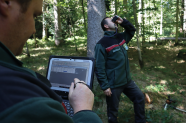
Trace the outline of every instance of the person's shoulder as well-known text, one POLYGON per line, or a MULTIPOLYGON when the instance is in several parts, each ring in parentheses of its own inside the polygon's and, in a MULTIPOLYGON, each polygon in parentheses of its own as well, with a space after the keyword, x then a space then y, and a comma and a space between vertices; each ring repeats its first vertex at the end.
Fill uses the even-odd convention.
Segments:
POLYGON ((107 38, 109 37, 104 37, 106 36, 103 37, 96 43, 99 44, 103 45, 107 43, 109 39, 107 38))
POLYGON ((2 76, 2 74, 5 75, 10 72, 12 72, 14 71, 8 68, 9 67, 1 66, 0 64, 0 76, 2 76))

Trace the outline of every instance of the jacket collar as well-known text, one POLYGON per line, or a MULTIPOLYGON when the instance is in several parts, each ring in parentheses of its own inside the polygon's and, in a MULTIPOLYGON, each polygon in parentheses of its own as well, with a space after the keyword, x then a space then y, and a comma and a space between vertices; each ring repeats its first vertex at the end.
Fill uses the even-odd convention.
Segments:
POLYGON ((22 67, 23 63, 17 59, 13 53, 0 41, 0 61, 4 61, 3 62, 11 64, 17 66, 22 67))
POLYGON ((111 37, 116 38, 116 32, 114 31, 105 31, 104 34, 105 37, 111 37))

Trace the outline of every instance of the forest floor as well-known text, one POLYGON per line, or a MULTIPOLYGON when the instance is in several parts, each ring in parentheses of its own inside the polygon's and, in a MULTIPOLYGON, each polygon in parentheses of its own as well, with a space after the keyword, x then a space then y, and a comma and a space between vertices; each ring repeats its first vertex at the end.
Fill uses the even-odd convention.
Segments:
MULTIPOLYGON (((169 95, 175 103, 170 104, 181 109, 186 110, 186 59, 177 57, 179 50, 186 49, 186 42, 181 42, 180 45, 174 46, 174 43, 170 41, 160 44, 159 46, 152 43, 145 43, 148 45, 143 48, 142 53, 144 64, 143 70, 139 68, 138 55, 136 44, 134 41, 130 46, 128 53, 129 58, 131 75, 133 79, 142 91, 142 92, 147 93, 152 101, 152 104, 146 104, 146 118, 149 123, 186 123, 186 113, 177 110, 170 107, 169 106, 165 112, 164 105, 169 95)), ((24 47, 23 55, 16 57, 20 60, 25 64, 24 66, 33 70, 45 76, 47 68, 49 56, 52 55, 75 56, 86 56, 86 38, 77 38, 78 52, 75 47, 74 41, 70 39, 65 42, 62 46, 58 47, 55 46, 53 40, 45 41, 38 41, 38 48, 34 48, 34 41, 30 40, 28 42, 29 49, 31 57, 27 57, 26 52, 26 47, 24 47)), ((134 123, 134 114, 132 102, 124 95, 122 93, 119 108, 119 112, 118 119, 120 123, 134 123)), ((94 87, 93 91, 95 95, 94 111, 99 115, 103 122, 103 123, 107 123, 107 117, 106 108, 105 97, 103 93, 95 79, 94 87)))

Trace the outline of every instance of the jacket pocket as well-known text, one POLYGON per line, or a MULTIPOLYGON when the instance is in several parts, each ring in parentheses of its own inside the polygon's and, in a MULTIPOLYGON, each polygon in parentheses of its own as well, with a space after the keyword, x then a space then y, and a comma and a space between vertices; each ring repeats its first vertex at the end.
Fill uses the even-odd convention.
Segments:
POLYGON ((113 85, 117 85, 116 86, 125 84, 127 81, 126 71, 123 69, 116 69, 115 72, 115 84, 113 85))

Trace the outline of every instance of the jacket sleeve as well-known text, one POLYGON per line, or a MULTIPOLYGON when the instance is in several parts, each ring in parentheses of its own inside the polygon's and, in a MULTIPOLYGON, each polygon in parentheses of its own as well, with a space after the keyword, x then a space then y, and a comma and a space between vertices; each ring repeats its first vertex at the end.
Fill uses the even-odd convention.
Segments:
POLYGON ((124 19, 123 18, 123 22, 119 25, 121 26, 126 30, 122 33, 124 38, 125 39, 127 44, 128 44, 130 40, 131 40, 135 33, 136 29, 135 28, 128 20, 124 19))
POLYGON ((66 114, 64 109, 61 104, 61 103, 50 98, 42 97, 35 97, 37 98, 32 98, 21 102, 11 107, 0 113, 0 123, 62 123, 60 122, 69 123, 74 123, 72 119, 66 114))
POLYGON ((73 119, 74 123, 102 123, 102 121, 95 112, 87 110, 83 110, 83 111, 78 112, 74 115, 72 119, 73 119))
POLYGON ((95 67, 95 71, 97 78, 98 81, 102 89, 102 90, 106 90, 106 89, 110 88, 110 86, 108 82, 105 68, 106 60, 107 55, 105 50, 102 46, 101 44, 96 44, 95 49, 95 56, 96 62, 95 67))
POLYGON ((52 99, 50 98, 39 97, 35 98, 32 98, 19 103, 9 108, 3 112, 0 113, 0 123, 102 123, 101 119, 99 118, 97 114, 92 111, 81 111, 77 113, 72 117, 74 118, 69 117, 65 112, 64 109, 59 102, 52 99))

